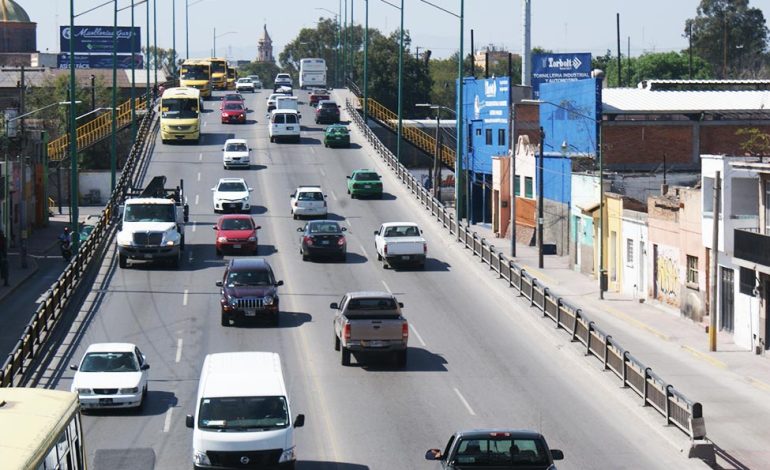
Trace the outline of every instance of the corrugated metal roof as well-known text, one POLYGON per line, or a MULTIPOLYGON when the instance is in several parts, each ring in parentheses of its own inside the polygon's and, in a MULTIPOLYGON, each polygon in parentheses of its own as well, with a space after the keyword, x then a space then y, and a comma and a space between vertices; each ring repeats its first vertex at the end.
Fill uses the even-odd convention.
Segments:
POLYGON ((658 113, 687 114, 705 112, 710 113, 765 112, 770 113, 770 91, 654 91, 636 88, 604 88, 602 92, 603 114, 645 114, 658 113))

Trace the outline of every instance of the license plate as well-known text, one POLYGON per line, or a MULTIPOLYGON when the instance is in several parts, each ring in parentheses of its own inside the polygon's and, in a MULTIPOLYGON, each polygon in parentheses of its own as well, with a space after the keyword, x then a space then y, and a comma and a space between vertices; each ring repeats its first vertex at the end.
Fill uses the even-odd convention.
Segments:
POLYGON ((370 189, 371 187, 371 185, 367 185, 369 184, 365 185, 364 186, 365 189, 370 189))
POLYGON ((406 255, 400 257, 402 258, 400 259, 405 260, 409 260, 410 258, 410 256, 406 255))
POLYGON ((255 316, 256 314, 256 309, 252 308, 249 308, 245 309, 245 315, 248 316, 255 316))
POLYGON ((238 244, 236 244, 232 246, 234 247, 232 248, 237 249, 241 249, 242 245, 238 244))
POLYGON ((113 399, 111 398, 100 398, 99 400, 99 404, 102 405, 109 405, 113 404, 113 399))
POLYGON ((367 345, 370 347, 381 347, 384 345, 383 341, 377 340, 372 340, 374 341, 369 341, 367 345))
POLYGON ((150 259, 152 258, 152 254, 144 254, 144 258, 146 259, 150 259))
POLYGON ((287 126, 286 130, 287 129, 288 130, 292 130, 294 129, 293 126, 287 126))
POLYGON ((323 240, 322 239, 321 244, 326 245, 328 245, 330 242, 327 240, 323 240))

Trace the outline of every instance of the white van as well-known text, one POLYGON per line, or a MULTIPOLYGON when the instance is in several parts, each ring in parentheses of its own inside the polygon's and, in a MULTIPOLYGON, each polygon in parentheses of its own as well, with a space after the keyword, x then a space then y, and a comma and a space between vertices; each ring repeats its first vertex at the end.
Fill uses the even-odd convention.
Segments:
POLYGON ((231 468, 282 467, 292 468, 296 459, 295 452, 294 429, 304 425, 304 415, 299 414, 292 424, 290 404, 284 381, 279 354, 271 352, 231 352, 206 355, 201 373, 196 402, 196 414, 186 416, 186 425, 193 429, 193 463, 195 469, 220 468, 231 468))
POLYGON ((298 111, 291 109, 275 109, 270 113, 269 130, 269 134, 270 142, 275 142, 282 139, 300 142, 300 116, 298 111))
POLYGON ((299 112, 298 103, 298 98, 295 96, 290 96, 280 95, 275 98, 275 108, 280 110, 285 109, 292 109, 299 112))

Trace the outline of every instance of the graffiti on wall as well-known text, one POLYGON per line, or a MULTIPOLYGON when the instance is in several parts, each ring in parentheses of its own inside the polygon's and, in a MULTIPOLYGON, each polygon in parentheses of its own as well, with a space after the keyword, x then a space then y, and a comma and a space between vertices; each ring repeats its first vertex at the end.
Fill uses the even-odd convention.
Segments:
POLYGON ((677 251, 663 246, 658 246, 657 257, 655 260, 655 276, 657 299, 672 305, 679 305, 679 299, 681 283, 680 279, 679 258, 677 251))

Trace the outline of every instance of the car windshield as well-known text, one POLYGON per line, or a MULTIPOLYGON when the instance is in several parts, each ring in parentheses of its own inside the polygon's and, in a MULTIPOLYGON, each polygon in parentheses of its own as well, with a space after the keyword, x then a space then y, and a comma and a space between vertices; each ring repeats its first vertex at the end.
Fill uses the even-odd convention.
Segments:
POLYGON ((219 184, 218 191, 221 192, 243 192, 247 190, 244 184, 240 182, 223 182, 219 184))
POLYGON ((322 101, 321 106, 323 109, 336 109, 337 107, 337 105, 333 102, 323 102, 322 101))
POLYGON ((136 372, 140 370, 135 355, 131 352, 93 352, 85 355, 79 369, 82 372, 136 372))
POLYGON ((384 237, 402 237, 419 236, 419 231, 416 226, 393 226, 385 229, 384 237))
POLYGON ((243 230, 252 229, 253 225, 251 219, 243 218, 238 218, 236 219, 233 218, 229 219, 225 219, 221 221, 220 228, 222 230, 243 230))
POLYGON ((347 135, 348 133, 348 129, 344 127, 331 127, 333 128, 329 128, 327 132, 330 134, 334 134, 347 135))
POLYGON ((296 200, 303 201, 323 201, 324 198, 322 192, 313 191, 315 192, 300 192, 296 200))
POLYGON ((241 110, 241 111, 245 108, 239 103, 226 103, 224 109, 227 110, 241 110))
POLYGON ((247 147, 245 143, 239 142, 235 143, 228 143, 226 146, 226 151, 235 152, 242 152, 247 151, 247 147))
POLYGON ((227 94, 223 99, 223 101, 242 101, 244 100, 242 96, 238 94, 227 94))
POLYGON ((245 286, 269 286, 275 284, 269 271, 262 269, 263 270, 239 271, 232 271, 228 274, 227 281, 228 287, 245 286))
POLYGON ((239 80, 238 78, 238 83, 250 83, 253 81, 249 78, 240 78, 239 80))
POLYGON ((130 204, 125 207, 124 222, 175 222, 175 206, 172 204, 130 204))
POLYGON ((498 438, 464 439, 458 443, 455 455, 455 463, 465 468, 505 465, 505 468, 531 468, 536 465, 546 466, 549 462, 544 444, 541 440, 531 439, 519 439, 508 437, 498 438))
POLYGON ((337 223, 327 222, 316 222, 308 224, 308 229, 309 233, 313 234, 318 233, 340 233, 341 229, 337 223))
POLYGON ((161 117, 167 119, 185 119, 196 118, 198 115, 198 100, 193 98, 167 98, 162 99, 161 108, 161 117))
POLYGON ((371 172, 359 172, 355 174, 354 179, 360 181, 366 181, 379 180, 379 176, 375 173, 371 172))
POLYGON ((266 396, 264 397, 215 397, 202 399, 198 416, 198 426, 202 429, 212 429, 231 432, 281 429, 289 426, 289 418, 286 400, 280 396, 266 396))

